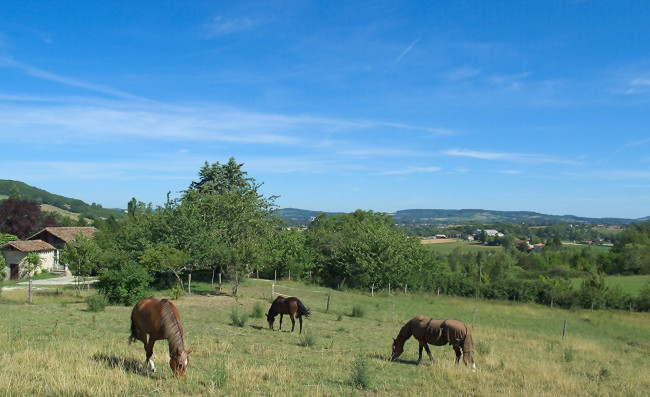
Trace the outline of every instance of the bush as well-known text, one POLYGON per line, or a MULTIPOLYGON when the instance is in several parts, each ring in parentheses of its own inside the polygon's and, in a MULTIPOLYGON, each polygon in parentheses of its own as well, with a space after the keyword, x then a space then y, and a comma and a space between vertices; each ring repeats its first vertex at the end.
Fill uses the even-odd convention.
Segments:
POLYGON ((240 327, 244 327, 248 319, 248 315, 244 313, 240 314, 235 308, 233 308, 230 317, 233 324, 234 325, 240 327))
POLYGON ((640 292, 638 297, 634 301, 634 306, 636 310, 641 311, 650 311, 650 281, 643 288, 640 292))
POLYGON ((364 317, 366 313, 365 310, 365 308, 359 304, 355 304, 352 309, 351 316, 352 317, 364 317))
POLYGON ((306 332, 301 335, 301 339, 299 345, 305 347, 310 347, 315 345, 316 343, 316 339, 314 335, 308 332, 306 332))
POLYGON ((367 389, 370 385, 370 377, 366 357, 360 354, 354 363, 352 369, 351 382, 354 387, 361 389, 367 389))
POLYGON ((264 310, 261 303, 260 302, 256 302, 253 307, 253 310, 251 316, 253 318, 262 318, 264 314, 264 310))
POLYGON ((184 292, 182 286, 178 284, 176 284, 172 287, 171 292, 171 296, 173 300, 176 300, 180 298, 180 296, 182 296, 184 292))
POLYGON ((99 312, 104 311, 109 302, 108 298, 102 294, 98 294, 87 297, 86 301, 88 306, 88 310, 92 312, 99 312))
POLYGON ((100 276, 97 284, 99 289, 108 299, 110 303, 124 305, 128 306, 133 305, 148 295, 148 290, 149 284, 153 279, 142 266, 134 262, 131 262, 118 269, 113 269, 103 272, 100 276))

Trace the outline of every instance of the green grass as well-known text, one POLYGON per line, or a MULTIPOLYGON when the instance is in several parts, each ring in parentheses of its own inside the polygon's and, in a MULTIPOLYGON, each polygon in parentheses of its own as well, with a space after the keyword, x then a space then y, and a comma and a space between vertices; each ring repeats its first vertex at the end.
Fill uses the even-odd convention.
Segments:
MULTIPOLYGON (((634 275, 626 276, 614 275, 612 276, 605 276, 605 281, 608 286, 619 286, 621 290, 633 296, 637 296, 642 289, 650 280, 650 275, 634 275)), ((571 278, 571 283, 574 288, 580 289, 583 278, 571 278)))
POLYGON ((503 248, 499 246, 489 246, 478 243, 471 242, 465 241, 458 241, 452 240, 448 242, 439 243, 423 244, 426 248, 444 255, 450 254, 454 249, 458 248, 461 253, 471 252, 486 251, 495 251, 503 248))
POLYGON ((597 253, 606 253, 610 251, 611 249, 611 246, 593 245, 580 244, 570 243, 563 243, 562 248, 564 248, 572 250, 577 250, 581 251, 587 248, 588 250, 592 250, 596 252, 597 253))
MULTIPOLYGON (((168 347, 164 340, 156 344, 153 357, 158 372, 147 377, 138 373, 146 356, 141 342, 128 345, 131 307, 110 306, 100 313, 88 312, 84 298, 77 298, 69 286, 54 293, 43 290, 35 291, 34 305, 26 305, 26 290, 3 291, 0 303, 0 366, 3 370, 0 387, 4 395, 90 395, 94 396, 127 395, 139 396, 214 395, 246 396, 253 395, 323 396, 342 395, 395 396, 428 395, 533 395, 537 396, 642 395, 650 388, 650 316, 646 313, 633 313, 622 311, 568 311, 533 305, 420 294, 360 295, 349 292, 332 292, 329 311, 325 310, 327 297, 322 288, 282 282, 311 309, 311 316, 304 320, 302 337, 298 332, 290 333, 290 320, 285 316, 282 332, 269 330, 266 318, 252 318, 241 328, 231 325, 230 312, 250 313, 257 302, 269 308, 271 282, 249 280, 241 284, 238 298, 216 292, 186 296, 174 302, 180 313, 187 348, 194 347, 186 379, 175 379, 168 366, 168 347), (418 353, 417 343, 411 338, 398 362, 387 362, 392 340, 406 321, 419 313, 439 318, 457 318, 471 325, 474 308, 477 321, 472 332, 476 350, 477 373, 454 364, 454 351, 448 346, 431 348, 436 363, 415 365, 418 353), (364 306, 365 317, 347 316, 356 304, 364 306), (564 319, 568 320, 566 339, 561 340, 564 319), (315 343, 305 343, 306 338, 314 338, 315 343), (394 319, 391 311, 394 302, 394 319)), ((168 297, 167 290, 155 294, 159 298, 168 297)))

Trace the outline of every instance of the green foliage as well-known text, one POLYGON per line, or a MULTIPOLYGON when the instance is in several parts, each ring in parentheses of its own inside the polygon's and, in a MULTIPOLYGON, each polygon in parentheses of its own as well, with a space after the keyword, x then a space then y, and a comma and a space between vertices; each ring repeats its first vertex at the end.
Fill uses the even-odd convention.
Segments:
POLYGON ((257 303, 256 301, 253 307, 251 317, 254 318, 262 318, 264 314, 264 309, 261 303, 258 301, 257 303))
POLYGON ((228 377, 228 372, 226 366, 226 357, 218 356, 213 367, 212 382, 215 388, 220 389, 226 386, 226 384, 228 377))
POLYGON ((78 277, 87 277, 96 272, 101 261, 101 250, 94 240, 80 233, 75 237, 75 241, 67 243, 61 253, 60 258, 61 262, 67 263, 73 274, 78 277))
POLYGON ((359 354, 353 364, 351 371, 351 383, 355 388, 367 390, 370 386, 371 382, 368 366, 368 362, 364 354, 359 354))
POLYGON ((248 315, 244 313, 240 313, 234 306, 230 314, 230 318, 233 325, 238 327, 243 328, 248 319, 248 315))
POLYGON ((639 294, 639 295, 634 302, 634 306, 636 310, 641 311, 650 311, 650 282, 648 282, 639 294))
POLYGON ((24 269, 26 275, 31 278, 37 273, 42 263, 42 260, 40 256, 37 252, 29 252, 23 260, 25 264, 24 269))
POLYGON ((176 300, 180 298, 184 293, 184 291, 181 285, 179 284, 175 284, 171 289, 171 296, 173 300, 176 300))
POLYGON ((315 336, 311 333, 307 331, 306 331, 301 334, 300 342, 299 345, 305 347, 311 347, 315 346, 316 342, 316 340, 315 336))
POLYGON ((106 295, 111 303, 124 305, 128 306, 133 305, 148 295, 149 291, 149 284, 153 279, 142 266, 134 262, 130 262, 121 267, 104 271, 100 275, 97 285, 101 292, 106 295))
POLYGON ((92 312, 100 312, 104 311, 109 302, 108 298, 102 294, 97 294, 95 295, 91 295, 86 298, 87 306, 88 310, 92 312))
POLYGON ((363 306, 359 304, 355 304, 352 309, 350 316, 353 317, 359 317, 357 318, 363 317, 366 315, 366 311, 364 307, 363 306))

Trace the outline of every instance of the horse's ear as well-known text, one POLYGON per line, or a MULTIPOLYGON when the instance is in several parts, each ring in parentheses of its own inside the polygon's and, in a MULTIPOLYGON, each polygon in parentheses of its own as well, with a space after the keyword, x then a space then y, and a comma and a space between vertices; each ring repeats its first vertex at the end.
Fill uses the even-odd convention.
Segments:
POLYGON ((188 350, 186 350, 186 354, 190 354, 193 350, 193 347, 188 350))

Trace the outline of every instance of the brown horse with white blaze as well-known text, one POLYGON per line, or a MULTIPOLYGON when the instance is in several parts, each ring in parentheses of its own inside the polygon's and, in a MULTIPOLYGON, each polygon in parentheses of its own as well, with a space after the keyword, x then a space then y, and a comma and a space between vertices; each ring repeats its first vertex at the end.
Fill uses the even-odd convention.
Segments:
POLYGON ((458 364, 462 353, 465 365, 471 366, 474 371, 476 368, 473 357, 474 347, 471 334, 466 324, 462 321, 451 319, 442 320, 436 319, 432 319, 422 315, 418 315, 406 323, 401 329, 396 339, 393 339, 391 362, 399 357, 403 351, 404 344, 412 335, 419 343, 419 353, 418 364, 421 360, 423 347, 425 349, 431 361, 434 361, 429 348, 428 344, 439 346, 451 344, 456 354, 456 364, 458 364))
POLYGON ((293 332, 295 327, 295 321, 294 316, 299 319, 300 327, 300 334, 302 331, 302 316, 309 317, 310 312, 297 297, 290 297, 286 298, 282 296, 278 296, 271 305, 271 306, 267 314, 267 320, 272 331, 274 322, 276 315, 280 314, 279 330, 281 330, 283 315, 287 313, 290 317, 292 322, 292 328, 291 332, 293 332))
POLYGON ((142 371, 147 374, 149 369, 155 373, 155 367, 151 358, 156 340, 167 339, 169 346, 170 360, 169 364, 175 376, 185 376, 187 367, 189 363, 189 355, 193 349, 185 350, 183 330, 177 308, 167 299, 159 300, 152 297, 139 301, 133 309, 131 317, 131 335, 129 339, 129 344, 138 339, 143 342, 146 353, 145 366, 142 371))

